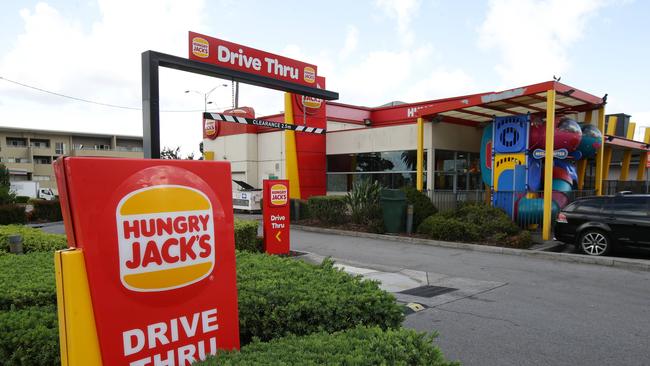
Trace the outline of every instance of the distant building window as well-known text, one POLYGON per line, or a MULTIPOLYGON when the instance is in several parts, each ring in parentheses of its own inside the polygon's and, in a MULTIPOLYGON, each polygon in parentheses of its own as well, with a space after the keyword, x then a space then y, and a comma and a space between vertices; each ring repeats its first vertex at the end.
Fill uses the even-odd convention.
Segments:
POLYGON ((26 138, 17 138, 7 137, 6 140, 7 146, 12 147, 25 147, 27 146, 27 142, 26 138))
POLYGON ((50 181, 51 179, 51 177, 46 175, 33 175, 32 178, 33 181, 50 181))
POLYGON ((55 145, 55 154, 60 155, 66 154, 65 153, 65 144, 61 142, 56 142, 55 145))
POLYGON ((50 156, 34 156, 34 163, 37 164, 51 164, 52 162, 52 160, 50 156))
POLYGON ((31 147, 38 148, 49 148, 50 146, 50 140, 44 139, 31 139, 30 142, 31 147))
POLYGON ((25 158, 20 158, 8 157, 7 159, 6 157, 6 162, 9 163, 29 163, 29 159, 25 158))

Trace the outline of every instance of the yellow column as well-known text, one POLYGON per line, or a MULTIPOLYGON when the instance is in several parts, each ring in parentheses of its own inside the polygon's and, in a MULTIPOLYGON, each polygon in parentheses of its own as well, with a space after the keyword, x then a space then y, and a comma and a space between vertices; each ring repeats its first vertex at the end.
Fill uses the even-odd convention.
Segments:
POLYGON ((603 161, 605 138, 605 115, 605 110, 604 106, 599 108, 598 115, 598 128, 601 132, 603 136, 603 142, 600 148, 595 157, 596 163, 595 191, 596 195, 602 195, 603 166, 603 161))
POLYGON ((578 190, 583 190, 584 186, 584 182, 588 161, 586 158, 578 161, 577 167, 578 181, 578 190))
POLYGON ((423 120, 420 116, 417 120, 417 153, 416 166, 417 164, 416 173, 416 187, 418 191, 423 191, 423 176, 424 154, 424 124, 423 120))
POLYGON ((552 181, 553 169, 554 147, 554 127, 555 105, 555 99, 556 93, 554 89, 552 89, 547 91, 546 120, 546 133, 544 169, 544 201, 543 224, 543 240, 551 240, 552 212, 552 181))
POLYGON ((615 116, 610 116, 608 119, 607 130, 606 134, 609 135, 615 135, 616 131, 617 123, 617 117, 615 116))
POLYGON ((611 163, 612 153, 612 148, 608 146, 609 147, 605 147, 604 151, 603 166, 603 180, 608 180, 610 167, 611 163))
POLYGON ((634 122, 630 122, 628 126, 628 129, 626 138, 630 140, 634 140, 635 131, 636 127, 636 123, 634 122))
MULTIPOLYGON (((298 170, 297 155, 295 137, 295 131, 285 130, 285 155, 286 177, 289 181, 290 189, 290 198, 300 199, 301 197, 300 184, 298 170)), ((289 93, 285 93, 285 123, 290 124, 294 124, 292 102, 292 95, 289 93)))
MULTIPOLYGON (((586 169, 588 164, 588 159, 584 158, 579 161, 577 165, 578 183, 578 190, 582 190, 584 187, 584 182, 586 173, 586 169)), ((591 124, 592 116, 594 111, 587 111, 585 113, 584 124, 591 124)))
MULTIPOLYGON (((639 166, 637 172, 637 181, 643 181, 644 179, 645 173, 647 169, 646 167, 648 158, 649 158, 649 154, 646 152, 647 153, 643 153, 640 155, 640 159, 639 166)), ((647 144, 650 144, 650 128, 646 127, 645 130, 644 142, 647 144)))
POLYGON ((102 366, 99 344, 96 330, 93 310, 83 253, 81 249, 73 250, 62 250, 55 252, 54 258, 55 262, 55 275, 57 295, 57 304, 61 359, 61 366, 102 366))

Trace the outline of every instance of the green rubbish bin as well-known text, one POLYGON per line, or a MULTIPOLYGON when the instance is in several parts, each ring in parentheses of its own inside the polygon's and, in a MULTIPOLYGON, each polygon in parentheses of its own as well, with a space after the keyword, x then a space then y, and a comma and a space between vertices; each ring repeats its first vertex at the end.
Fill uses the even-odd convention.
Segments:
POLYGON ((405 191, 398 189, 382 189, 380 193, 380 202, 382 210, 384 224, 384 228, 387 233, 395 233, 404 232, 405 215, 407 203, 405 191))

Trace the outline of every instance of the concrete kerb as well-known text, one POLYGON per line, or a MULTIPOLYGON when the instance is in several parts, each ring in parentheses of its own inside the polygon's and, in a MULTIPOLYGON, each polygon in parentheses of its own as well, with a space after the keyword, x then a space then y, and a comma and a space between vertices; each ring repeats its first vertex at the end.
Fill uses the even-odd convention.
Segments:
POLYGON ((427 245, 446 248, 459 249, 489 253, 494 253, 567 262, 586 264, 590 264, 614 267, 632 270, 646 271, 650 271, 650 261, 646 260, 610 257, 594 257, 585 255, 531 250, 506 248, 465 243, 450 242, 418 238, 361 232, 349 231, 336 229, 315 227, 292 224, 291 228, 304 231, 328 234, 383 240, 387 240, 412 244, 427 245))

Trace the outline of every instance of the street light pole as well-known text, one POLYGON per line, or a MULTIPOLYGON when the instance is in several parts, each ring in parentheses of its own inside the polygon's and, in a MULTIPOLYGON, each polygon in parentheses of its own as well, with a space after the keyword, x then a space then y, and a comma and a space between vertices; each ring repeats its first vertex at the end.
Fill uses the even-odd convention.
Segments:
POLYGON ((189 93, 192 92, 203 96, 204 102, 204 112, 207 112, 207 105, 212 103, 213 102, 208 102, 208 99, 211 93, 215 91, 218 87, 226 87, 229 85, 225 84, 219 84, 208 91, 204 93, 199 91, 193 90, 185 90, 185 93, 189 93))

